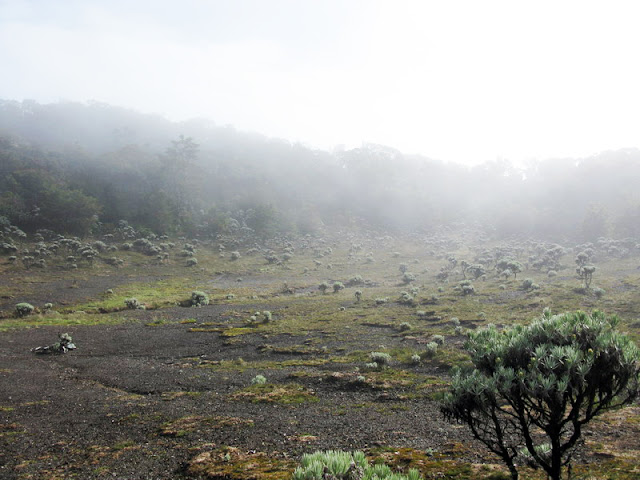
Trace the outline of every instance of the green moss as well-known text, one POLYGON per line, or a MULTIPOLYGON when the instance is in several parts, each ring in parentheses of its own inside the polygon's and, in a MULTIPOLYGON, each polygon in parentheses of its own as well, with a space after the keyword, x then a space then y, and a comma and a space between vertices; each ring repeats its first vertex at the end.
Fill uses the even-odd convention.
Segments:
POLYGON ((207 417, 201 416, 185 416, 163 424, 160 429, 160 434, 165 436, 182 437, 195 432, 212 429, 217 429, 237 427, 250 427, 254 424, 253 420, 234 417, 220 416, 211 416, 207 417))
POLYGON ((223 330, 220 334, 221 337, 236 337, 238 336, 256 332, 256 328, 240 327, 232 328, 223 330))
POLYGON ((249 401, 253 403, 264 403, 297 404, 318 401, 314 392, 307 389, 301 385, 296 383, 280 384, 267 383, 263 384, 255 384, 240 390, 231 395, 231 399, 249 401))
POLYGON ((79 312, 64 314, 47 314, 33 315, 19 319, 13 319, 9 318, 0 320, 0 331, 5 331, 20 328, 34 328, 42 326, 58 326, 89 325, 112 325, 126 322, 131 320, 115 314, 105 315, 90 315, 85 312, 81 311, 79 312))
POLYGON ((296 466, 294 462, 288 459, 278 458, 272 454, 268 455, 260 452, 254 453, 245 453, 234 447, 224 447, 214 450, 201 453, 190 461, 187 468, 188 475, 200 478, 235 480, 281 480, 290 478, 296 466))

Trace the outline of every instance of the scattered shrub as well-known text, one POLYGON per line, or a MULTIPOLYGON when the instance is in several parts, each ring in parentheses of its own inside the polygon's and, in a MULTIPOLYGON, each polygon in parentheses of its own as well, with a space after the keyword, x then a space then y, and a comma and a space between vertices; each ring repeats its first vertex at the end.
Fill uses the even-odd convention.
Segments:
POLYGON ((193 291, 191 294, 191 306, 196 307, 200 307, 204 305, 208 305, 209 303, 209 297, 205 292, 199 291, 193 291))
POLYGON ((144 310, 145 306, 139 302, 136 298, 132 297, 133 298, 125 299, 124 302, 125 304, 128 309, 137 309, 144 310))
POLYGON ((251 385, 261 385, 266 383, 267 381, 266 377, 263 377, 265 376, 258 374, 260 375, 256 375, 251 381, 251 385))
POLYGON ((194 257, 192 257, 187 259, 186 264, 187 267, 192 267, 197 265, 198 264, 198 260, 194 257))
POLYGON ((414 281, 416 280, 416 278, 414 274, 410 272, 406 272, 403 274, 402 281, 405 284, 409 284, 414 281))
POLYGON ((379 369, 390 364, 392 359, 388 353, 382 352, 370 352, 369 356, 372 362, 376 364, 379 369))
POLYGON ((18 316, 18 317, 22 317, 27 316, 34 312, 34 306, 28 303, 24 302, 15 305, 15 311, 18 316))
POLYGON ((363 452, 357 451, 353 452, 333 451, 319 451, 312 454, 304 454, 301 460, 301 464, 293 473, 293 480, 322 480, 326 479, 341 480, 358 480, 362 479, 379 480, 423 480, 416 469, 410 469, 407 475, 393 473, 389 467, 383 464, 370 465, 363 452))
POLYGON ((399 324, 398 329, 400 332, 407 331, 411 330, 413 328, 411 324, 407 322, 403 322, 399 324))
POLYGON ((336 293, 345 288, 344 284, 341 282, 338 281, 333 284, 333 289, 334 293, 336 293))
POLYGON ((437 352, 438 348, 438 344, 435 342, 429 342, 425 347, 424 355, 426 358, 430 358, 434 356, 437 352))
POLYGON ((329 284, 326 282, 322 282, 318 287, 318 289, 323 293, 321 294, 325 294, 328 289, 329 289, 329 284))
POLYGON ((412 306, 415 304, 415 300, 413 296, 409 293, 404 291, 400 293, 400 296, 397 302, 403 305, 407 305, 412 306))

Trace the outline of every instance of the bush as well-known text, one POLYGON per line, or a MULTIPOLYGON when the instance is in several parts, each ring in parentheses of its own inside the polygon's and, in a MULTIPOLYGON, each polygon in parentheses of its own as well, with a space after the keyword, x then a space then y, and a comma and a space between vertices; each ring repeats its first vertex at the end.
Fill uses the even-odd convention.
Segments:
POLYGON ((410 272, 406 272, 403 274, 402 281, 405 284, 409 284, 414 281, 416 280, 416 278, 414 274, 410 272))
POLYGON ((372 362, 374 362, 381 366, 384 365, 389 365, 391 362, 391 357, 388 353, 380 352, 371 352, 369 356, 372 362))
POLYGON ((437 343, 432 341, 425 346, 425 350, 423 355, 427 358, 432 358, 436 354, 438 349, 438 345, 437 343))
POLYGON ((205 292, 199 291, 193 291, 191 294, 191 306, 196 307, 200 307, 204 305, 208 305, 209 303, 209 297, 205 292))
POLYGON ((640 352, 629 337, 616 331, 617 317, 607 317, 601 312, 594 312, 590 315, 579 311, 552 316, 548 309, 528 326, 519 325, 499 331, 493 326, 470 333, 465 345, 475 369, 463 372, 459 370, 454 376, 450 393, 446 396, 442 408, 443 414, 451 420, 467 424, 476 438, 500 456, 509 469, 513 479, 518 478, 517 466, 526 461, 519 452, 524 444, 529 456, 553 480, 560 480, 563 466, 568 466, 579 442, 585 424, 601 413, 632 403, 640 395, 640 352), (548 455, 541 454, 544 443, 552 446, 548 455))
POLYGON ((324 295, 326 292, 329 288, 329 284, 326 282, 322 282, 318 287, 318 288, 324 295))
POLYGON ((531 290, 534 284, 533 280, 531 278, 527 278, 522 281, 521 288, 524 290, 531 290))
POLYGON ((361 290, 357 290, 354 292, 354 296, 355 296, 357 302, 360 302, 362 297, 362 292, 361 290))
POLYGON ((194 257, 192 257, 187 259, 186 264, 187 267, 193 267, 197 265, 198 264, 198 260, 194 257))
POLYGON ((137 309, 144 310, 145 306, 139 302, 136 298, 132 297, 133 298, 125 299, 124 302, 125 304, 128 309, 137 309))
POLYGON ((345 288, 344 284, 341 282, 338 281, 333 284, 333 289, 334 293, 336 293, 345 288))
POLYGON ((241 254, 237 251, 233 251, 232 253, 231 251, 231 257, 230 257, 232 261, 233 261, 237 260, 241 258, 241 254))
POLYGON ((304 454, 301 460, 301 464, 293 473, 293 480, 322 480, 330 478, 336 480, 358 480, 362 479, 377 480, 422 480, 417 470, 411 468, 407 475, 393 473, 389 467, 383 464, 370 465, 362 451, 351 452, 337 451, 319 451, 312 454, 304 454))
POLYGON ((599 299, 603 297, 606 292, 605 290, 599 287, 597 287, 593 289, 593 291, 594 295, 599 299))
POLYGON ((266 383, 267 381, 266 377, 265 377, 262 375, 256 375, 251 381, 251 385, 261 385, 266 383))
POLYGON ((399 324, 398 329, 401 332, 408 331, 412 329, 413 328, 411 324, 407 322, 403 322, 399 324))
POLYGON ((15 305, 15 310, 16 314, 20 317, 23 317, 31 314, 35 310, 34 306, 28 303, 24 302, 15 305))

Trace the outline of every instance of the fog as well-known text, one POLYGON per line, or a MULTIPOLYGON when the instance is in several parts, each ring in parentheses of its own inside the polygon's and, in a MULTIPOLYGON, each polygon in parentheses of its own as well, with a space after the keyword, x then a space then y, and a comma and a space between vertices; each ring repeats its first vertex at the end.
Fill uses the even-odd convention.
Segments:
POLYGON ((157 233, 215 236, 222 233, 251 232, 251 241, 285 233, 305 234, 344 229, 407 233, 427 233, 444 228, 473 226, 490 238, 522 237, 554 241, 589 242, 602 237, 637 237, 640 232, 640 198, 636 190, 640 180, 640 149, 622 149, 579 158, 553 158, 521 166, 504 159, 468 166, 405 153, 392 147, 371 143, 330 152, 201 120, 174 123, 162 117, 100 103, 85 104, 70 102, 47 104, 6 100, 0 102, 0 215, 29 232, 44 228, 83 235, 103 228, 107 231, 122 220, 157 233))
POLYGON ((640 33, 635 24, 640 8, 633 2, 542 1, 529 4, 505 1, 341 1, 303 2, 295 0, 185 1, 100 1, 0 0, 0 59, 5 74, 0 77, 0 94, 9 101, 31 99, 42 104, 65 102, 99 102, 163 116, 172 122, 204 117, 214 123, 331 152, 338 146, 348 150, 368 144, 389 145, 403 153, 469 165, 506 159, 519 166, 551 158, 585 158, 605 151, 639 146, 640 71, 635 60, 640 33))

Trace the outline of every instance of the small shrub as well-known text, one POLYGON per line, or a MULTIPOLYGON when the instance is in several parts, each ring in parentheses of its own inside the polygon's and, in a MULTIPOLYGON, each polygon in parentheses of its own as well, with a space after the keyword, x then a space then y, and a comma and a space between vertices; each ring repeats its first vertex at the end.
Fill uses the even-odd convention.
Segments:
POLYGON ((534 284, 533 280, 530 278, 526 278, 522 281, 521 288, 524 290, 530 290, 534 284))
POLYGON ((445 337, 442 335, 433 335, 432 337, 432 341, 440 345, 443 345, 445 342, 445 337))
POLYGON ((133 310, 137 309, 144 310, 145 306, 140 303, 136 298, 132 297, 133 298, 125 299, 124 302, 125 304, 128 309, 133 309, 133 310))
POLYGON ((187 267, 192 267, 197 265, 198 264, 198 260, 194 257, 192 257, 187 259, 186 264, 187 267))
POLYGON ((414 281, 416 280, 416 278, 414 274, 410 272, 406 272, 403 274, 402 281, 405 284, 409 284, 414 281))
POLYGON ((421 363, 421 359, 420 355, 416 354, 415 354, 411 356, 411 363, 415 365, 417 365, 421 363))
POLYGON ((232 261, 233 261, 237 260, 241 258, 241 254, 237 251, 233 251, 232 253, 231 251, 231 257, 230 257, 232 261))
POLYGON ((599 287, 597 287, 593 289, 593 291, 594 295, 599 299, 603 297, 606 292, 605 290, 599 287))
POLYGON ((427 358, 432 358, 437 352, 438 348, 438 344, 435 342, 430 342, 425 346, 425 350, 423 355, 427 358))
POLYGON ((262 375, 256 375, 251 381, 251 385, 261 385, 266 383, 267 381, 266 377, 265 377, 262 375))
POLYGON ((388 353, 382 352, 371 352, 369 355, 371 361, 378 365, 380 367, 386 366, 390 364, 392 359, 390 355, 388 353))
POLYGON ((24 302, 15 305, 15 311, 18 316, 18 317, 22 317, 30 315, 34 310, 34 306, 28 303, 24 302))
POLYGON ((388 302, 388 298, 376 298, 375 301, 376 305, 386 304, 388 302))
POLYGON ((408 331, 412 329, 413 328, 411 324, 407 322, 403 322, 398 326, 398 330, 401 332, 408 331))
POLYGON ((415 304, 415 299, 410 293, 402 291, 400 297, 398 300, 399 303, 403 305, 407 305, 412 306, 415 304))
POLYGON ((323 293, 321 294, 325 294, 328 289, 329 289, 329 284, 326 282, 322 282, 318 287, 318 289, 323 293))
POLYGON ((338 281, 333 284, 333 289, 334 293, 336 293, 345 288, 344 284, 343 283, 338 281))
POLYGON ((204 305, 208 305, 209 303, 209 297, 205 292, 199 291, 193 291, 191 294, 191 306, 196 307, 200 307, 204 305))
POLYGON ((381 464, 370 465, 362 451, 351 452, 337 451, 319 451, 312 454, 303 455, 300 466, 294 471, 292 480, 321 480, 326 479, 341 480, 360 479, 383 480, 423 480, 418 471, 410 468, 407 475, 394 473, 387 465, 381 464))
POLYGON ((354 292, 354 296, 355 296, 357 302, 360 302, 362 297, 362 292, 361 290, 357 290, 354 292))

